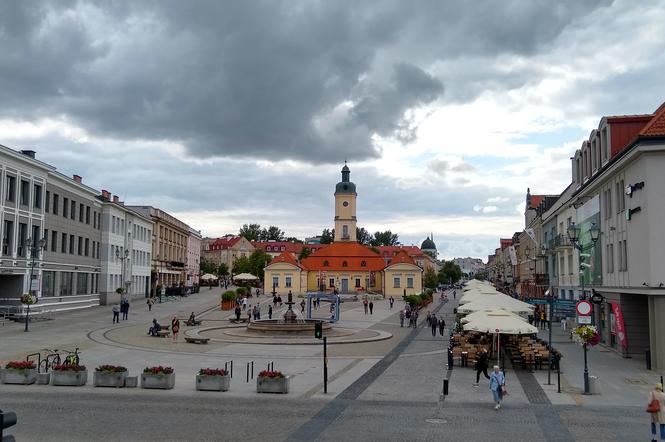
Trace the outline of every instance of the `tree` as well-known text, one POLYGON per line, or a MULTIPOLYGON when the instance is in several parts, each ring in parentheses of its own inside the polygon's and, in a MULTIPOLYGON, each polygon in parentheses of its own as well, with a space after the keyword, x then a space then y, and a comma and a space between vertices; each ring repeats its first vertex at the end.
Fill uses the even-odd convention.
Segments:
POLYGON ((250 267, 249 258, 246 256, 242 256, 235 259, 233 263, 233 274, 237 275, 241 273, 252 273, 250 267))
POLYGON ((298 256, 298 260, 302 260, 308 257, 311 253, 306 247, 303 247, 300 252, 298 256))
POLYGON ((424 274, 423 285, 428 288, 434 289, 438 286, 439 282, 439 280, 438 276, 436 272, 433 268, 429 267, 425 270, 424 274))
POLYGON ((262 234, 262 230, 260 224, 244 224, 239 231, 239 235, 244 237, 250 241, 259 241, 262 234))
POLYGON ((279 228, 275 226, 271 226, 267 229, 263 229, 261 232, 260 237, 262 241, 283 241, 285 237, 284 232, 279 228))
POLYGON ((228 275, 229 271, 228 266, 226 263, 221 263, 218 268, 217 271, 219 276, 224 276, 228 275))
POLYGON ((264 252, 263 250, 257 249, 249 257, 245 256, 242 256, 236 259, 233 264, 233 273, 237 275, 241 273, 249 273, 258 277, 262 282, 264 279, 264 268, 271 262, 271 256, 264 252))
POLYGON ((356 231, 356 236, 358 243, 365 245, 370 245, 370 244, 372 240, 372 235, 364 228, 358 228, 357 226, 356 231))
POLYGON ((305 242, 295 237, 287 237, 285 240, 285 241, 293 243, 297 243, 302 244, 305 242))
POLYGON ((217 274, 217 269, 214 263, 211 262, 204 259, 201 259, 200 264, 200 270, 202 274, 217 274))
POLYGON ((394 234, 389 230, 382 232, 375 232, 372 240, 370 245, 377 246, 394 246, 399 245, 398 234, 394 234))
POLYGON ((326 228, 322 231, 320 243, 323 244, 329 244, 333 242, 334 236, 334 228, 332 232, 331 231, 331 230, 326 228))
POLYGON ((444 284, 455 283, 460 280, 462 276, 462 272, 460 267, 456 264, 451 261, 446 261, 443 266, 439 273, 438 277, 440 282, 444 284))

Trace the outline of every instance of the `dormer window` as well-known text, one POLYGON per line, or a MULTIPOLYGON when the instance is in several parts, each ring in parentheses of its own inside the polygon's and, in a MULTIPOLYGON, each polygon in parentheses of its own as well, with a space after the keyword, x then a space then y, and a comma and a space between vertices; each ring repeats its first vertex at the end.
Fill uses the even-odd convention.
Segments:
POLYGON ((323 262, 323 266, 326 267, 330 266, 329 265, 329 263, 327 260, 323 262))
POLYGON ((267 246, 266 249, 267 251, 271 251, 271 246, 267 246))
POLYGON ((360 265, 361 267, 365 267, 367 266, 366 261, 362 260, 360 265))
POLYGON ((348 267, 348 265, 347 261, 343 261, 342 263, 342 267, 348 267))

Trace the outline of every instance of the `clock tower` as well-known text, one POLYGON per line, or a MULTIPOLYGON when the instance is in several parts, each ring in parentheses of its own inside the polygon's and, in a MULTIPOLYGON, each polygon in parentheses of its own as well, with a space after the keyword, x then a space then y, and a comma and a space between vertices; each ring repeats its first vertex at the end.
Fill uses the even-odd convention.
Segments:
POLYGON ((357 196, 355 183, 350 182, 350 170, 345 162, 342 172, 342 181, 337 183, 335 193, 335 225, 334 242, 356 242, 356 225, 357 221, 356 216, 356 202, 357 196))

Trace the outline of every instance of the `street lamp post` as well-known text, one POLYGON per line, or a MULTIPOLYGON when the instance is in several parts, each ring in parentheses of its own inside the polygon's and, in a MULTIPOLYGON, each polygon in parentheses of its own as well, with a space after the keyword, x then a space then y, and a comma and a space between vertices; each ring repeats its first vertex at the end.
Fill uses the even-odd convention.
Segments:
MULTIPOLYGON (((581 229, 573 223, 567 228, 567 233, 573 247, 577 249, 581 258, 584 251, 585 247, 579 244, 581 229)), ((587 345, 586 341, 583 345, 584 359, 584 395, 590 395, 589 382, 589 378, 587 358, 587 345)), ((593 222, 592 225, 589 229, 589 233, 592 241, 592 243, 589 249, 593 249, 599 238, 600 234, 600 229, 593 222)), ((582 298, 586 299, 584 291, 584 267, 581 262, 580 267, 580 273, 582 293, 582 298)))
POLYGON ((124 301, 124 295, 126 291, 125 274, 125 260, 127 260, 129 255, 129 250, 125 249, 123 254, 121 255, 119 250, 120 249, 116 248, 116 254, 115 252, 116 258, 117 258, 121 260, 121 279, 122 287, 121 287, 123 290, 121 296, 121 301, 124 301))
MULTIPOLYGON (((41 252, 45 245, 46 240, 43 238, 35 242, 32 238, 28 238, 25 242, 26 247, 29 248, 31 255, 31 265, 29 281, 29 289, 28 291, 31 296, 37 296, 33 293, 32 284, 34 272, 35 262, 36 255, 41 252)), ((29 332, 29 325, 30 303, 28 303, 27 308, 25 322, 24 332, 29 332)))

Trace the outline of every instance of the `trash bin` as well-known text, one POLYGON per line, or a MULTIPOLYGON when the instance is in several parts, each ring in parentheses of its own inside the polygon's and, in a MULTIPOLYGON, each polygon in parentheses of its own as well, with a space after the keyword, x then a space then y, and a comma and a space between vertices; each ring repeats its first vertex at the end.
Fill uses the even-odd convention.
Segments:
POLYGON ((597 376, 589 376, 589 390, 590 394, 595 395, 600 394, 599 381, 597 376))

